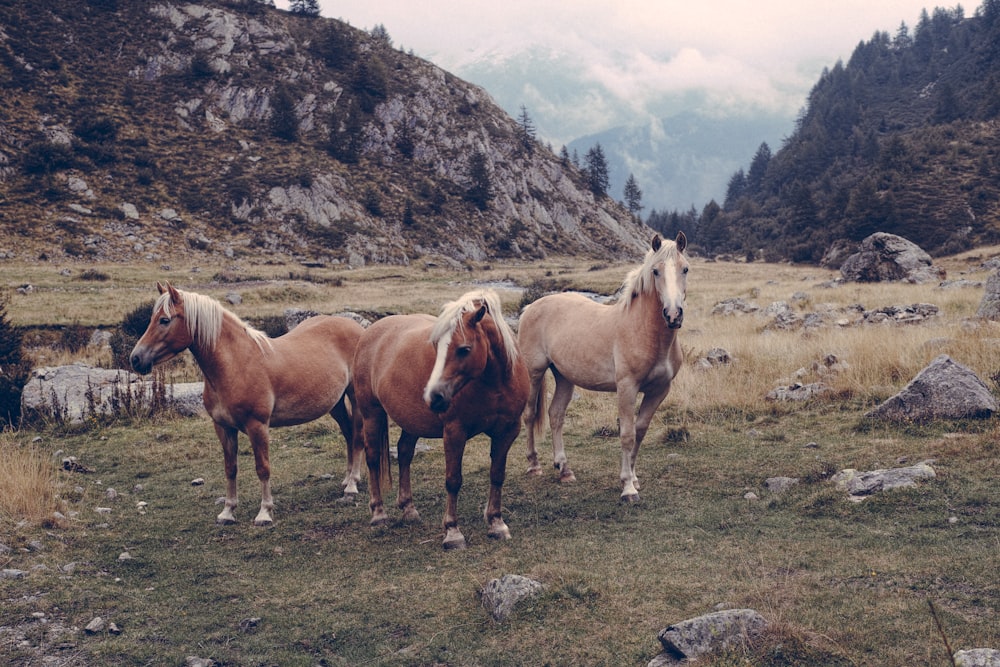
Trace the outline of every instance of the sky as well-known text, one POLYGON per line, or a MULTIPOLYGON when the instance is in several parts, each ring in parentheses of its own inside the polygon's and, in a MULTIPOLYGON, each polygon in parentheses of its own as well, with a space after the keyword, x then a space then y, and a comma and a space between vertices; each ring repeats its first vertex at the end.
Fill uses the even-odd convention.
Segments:
MULTIPOLYGON (((932 12, 935 5, 922 0, 696 0, 494 0, 320 0, 321 16, 344 20, 356 28, 369 29, 381 23, 396 45, 472 82, 485 85, 462 74, 484 59, 496 62, 536 47, 577 64, 585 80, 601 87, 638 111, 654 114, 658 100, 687 98, 704 105, 707 99, 720 115, 753 108, 795 116, 825 67, 847 60, 860 41, 869 40, 877 29, 894 35, 903 21, 912 32, 923 9, 932 12)), ((977 5, 963 6, 969 16, 977 5)), ((278 0, 277 6, 287 9, 287 0, 278 0)))

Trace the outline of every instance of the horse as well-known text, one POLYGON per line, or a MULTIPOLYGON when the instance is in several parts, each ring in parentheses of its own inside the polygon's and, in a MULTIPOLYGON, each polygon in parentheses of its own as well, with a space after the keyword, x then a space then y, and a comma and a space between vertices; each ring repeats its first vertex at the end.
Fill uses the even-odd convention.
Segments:
POLYGON ((600 304, 578 293, 560 293, 544 296, 525 307, 519 320, 518 343, 529 370, 530 388, 524 417, 527 428, 528 474, 541 474, 535 442, 544 435, 543 415, 546 401, 545 372, 550 369, 556 384, 548 412, 552 435, 554 467, 558 470, 560 481, 575 481, 575 476, 568 464, 562 434, 566 410, 575 386, 599 392, 616 392, 620 430, 622 501, 638 502, 639 483, 635 470, 639 449, 655 412, 667 395, 683 360, 677 334, 682 325, 689 263, 683 253, 688 241, 681 231, 673 242, 663 241, 655 234, 642 264, 629 272, 621 288, 621 296, 614 304, 600 304), (639 393, 644 394, 636 416, 636 401, 639 393))
POLYGON ((457 499, 462 483, 462 462, 467 439, 484 432, 491 438, 490 490, 484 515, 490 539, 510 539, 510 532, 501 515, 501 495, 508 453, 521 428, 521 416, 528 394, 528 373, 517 349, 516 336, 503 318, 498 296, 491 290, 470 292, 442 307, 439 317, 419 314, 390 315, 373 323, 361 337, 353 365, 357 408, 361 414, 369 475, 371 526, 388 522, 381 494, 392 486, 389 458, 388 423, 389 418, 402 429, 398 442, 399 487, 396 501, 405 522, 421 518, 411 499, 410 469, 418 438, 442 438, 445 456, 447 501, 443 519, 445 549, 461 549, 467 545, 457 523, 457 499))
POLYGON ((361 474, 361 441, 355 421, 351 361, 364 328, 349 318, 319 315, 306 319, 288 333, 274 339, 250 326, 211 297, 157 284, 160 295, 155 302, 148 327, 129 355, 134 371, 147 375, 154 365, 168 360, 189 348, 204 376, 203 402, 223 449, 227 487, 224 508, 217 518, 217 524, 226 525, 236 523, 238 432, 249 436, 261 489, 261 506, 253 525, 272 525, 274 504, 270 486, 269 428, 307 423, 328 414, 336 421, 347 444, 348 469, 342 483, 346 500, 355 497, 361 474))

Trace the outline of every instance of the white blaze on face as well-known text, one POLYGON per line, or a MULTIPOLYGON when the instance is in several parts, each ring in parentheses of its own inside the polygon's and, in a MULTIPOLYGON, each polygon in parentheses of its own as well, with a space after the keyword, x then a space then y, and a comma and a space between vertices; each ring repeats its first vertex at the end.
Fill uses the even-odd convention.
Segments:
POLYGON ((424 402, 430 405, 432 389, 439 383, 443 374, 448 349, 454 331, 449 331, 440 338, 437 344, 437 351, 435 363, 423 393, 424 402))

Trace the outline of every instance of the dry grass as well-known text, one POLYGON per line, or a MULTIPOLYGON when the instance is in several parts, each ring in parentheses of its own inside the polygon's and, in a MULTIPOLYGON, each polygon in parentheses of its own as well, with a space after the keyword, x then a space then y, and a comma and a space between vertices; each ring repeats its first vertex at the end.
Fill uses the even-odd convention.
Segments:
POLYGON ((0 525, 10 527, 25 522, 37 526, 51 526, 57 523, 54 513, 58 507, 55 473, 50 456, 41 448, 33 444, 26 444, 9 431, 0 431, 0 473, 0 525))

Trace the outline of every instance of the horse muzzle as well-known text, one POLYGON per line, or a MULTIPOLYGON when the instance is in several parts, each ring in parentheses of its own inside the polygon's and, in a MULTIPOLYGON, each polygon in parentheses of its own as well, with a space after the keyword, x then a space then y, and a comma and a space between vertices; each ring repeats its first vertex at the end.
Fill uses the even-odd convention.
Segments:
POLYGON ((138 374, 143 375, 149 374, 151 371, 153 366, 153 362, 149 354, 142 354, 133 350, 130 359, 131 366, 138 374))
POLYGON ((451 400, 450 396, 446 396, 443 392, 437 391, 432 391, 429 396, 428 405, 432 412, 439 413, 443 413, 449 409, 451 400))
POLYGON ((683 308, 677 308, 676 312, 676 316, 672 317, 670 313, 670 309, 664 308, 662 312, 663 317, 669 329, 678 329, 682 327, 683 321, 683 308))

